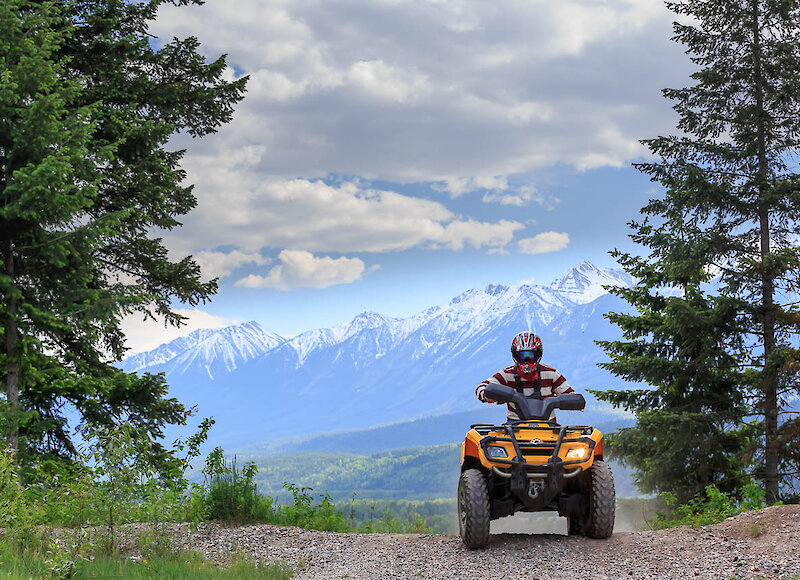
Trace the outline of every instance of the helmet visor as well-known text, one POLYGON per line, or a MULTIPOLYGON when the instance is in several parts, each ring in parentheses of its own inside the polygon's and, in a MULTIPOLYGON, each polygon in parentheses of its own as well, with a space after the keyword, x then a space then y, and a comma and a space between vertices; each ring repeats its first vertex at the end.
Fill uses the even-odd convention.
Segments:
POLYGON ((517 357, 519 362, 537 362, 536 352, 538 351, 532 350, 518 350, 517 353, 517 357))

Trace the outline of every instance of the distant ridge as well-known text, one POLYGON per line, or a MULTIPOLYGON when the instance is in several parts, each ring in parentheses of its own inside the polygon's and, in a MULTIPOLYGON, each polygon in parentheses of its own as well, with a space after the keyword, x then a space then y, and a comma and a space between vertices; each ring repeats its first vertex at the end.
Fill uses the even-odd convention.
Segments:
POLYGON ((583 261, 546 286, 529 284, 505 285, 489 285, 483 289, 469 289, 451 300, 448 304, 430 308, 415 316, 405 319, 387 317, 375 312, 362 312, 350 320, 333 327, 310 330, 288 339, 265 328, 254 320, 220 329, 202 329, 146 352, 129 357, 122 363, 125 370, 136 371, 159 365, 166 365, 165 371, 169 374, 185 372, 193 365, 206 369, 213 379, 213 370, 231 371, 244 362, 264 355, 275 349, 288 346, 296 352, 300 364, 315 350, 342 343, 359 335, 365 331, 383 331, 388 342, 400 340, 435 322, 438 331, 461 326, 468 322, 470 327, 480 327, 526 303, 536 307, 538 316, 530 317, 528 326, 535 329, 535 322, 546 325, 553 320, 555 312, 577 304, 587 304, 606 294, 605 285, 630 286, 633 278, 622 270, 608 268, 600 269, 590 262, 583 261))
POLYGON ((168 374, 185 371, 194 364, 205 368, 212 379, 214 370, 232 371, 240 365, 287 343, 286 339, 266 329, 254 320, 242 324, 230 326, 218 330, 204 329, 195 331, 186 337, 179 338, 148 352, 137 354, 125 360, 124 367, 130 371, 136 371, 157 365, 168 364, 168 374))

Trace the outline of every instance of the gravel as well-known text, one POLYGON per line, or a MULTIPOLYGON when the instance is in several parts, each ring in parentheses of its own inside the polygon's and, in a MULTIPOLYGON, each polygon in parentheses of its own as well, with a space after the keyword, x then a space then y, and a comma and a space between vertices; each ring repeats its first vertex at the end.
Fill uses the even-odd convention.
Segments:
POLYGON ((543 534, 538 535, 504 534, 493 535, 486 550, 468 551, 458 537, 445 535, 332 533, 266 525, 228 527, 217 524, 201 524, 195 532, 185 525, 175 530, 178 543, 224 565, 235 551, 261 562, 283 561, 295 567, 297 580, 346 578, 375 580, 402 578, 459 579, 496 577, 536 579, 671 578, 790 578, 800 573, 800 505, 773 507, 740 515, 715 525, 694 529, 686 526, 667 530, 619 533, 606 540, 543 534))

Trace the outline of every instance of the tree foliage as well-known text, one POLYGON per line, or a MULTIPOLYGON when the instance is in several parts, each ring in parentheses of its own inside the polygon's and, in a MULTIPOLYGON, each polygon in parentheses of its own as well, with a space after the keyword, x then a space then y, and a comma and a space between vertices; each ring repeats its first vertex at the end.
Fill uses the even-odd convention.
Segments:
POLYGON ((677 274, 662 261, 648 262, 640 258, 617 254, 624 267, 640 281, 632 288, 615 288, 611 290, 636 306, 637 314, 611 313, 608 318, 623 329, 623 341, 599 342, 611 357, 612 362, 601 365, 627 380, 651 386, 643 389, 594 393, 599 397, 636 414, 638 422, 632 427, 622 429, 608 438, 612 452, 636 470, 635 482, 646 493, 674 492, 682 502, 701 493, 711 484, 728 493, 739 488, 746 478, 743 456, 747 450, 747 430, 741 425, 748 410, 745 396, 739 389, 744 376, 735 357, 728 350, 736 341, 737 302, 724 297, 713 297, 703 292, 697 279, 704 276, 676 278, 677 274), (679 294, 670 295, 658 289, 679 283, 684 285, 679 294))
MULTIPOLYGON (((623 341, 603 344, 614 361, 605 366, 621 377, 650 384, 653 391, 630 391, 603 397, 636 412, 640 420, 634 430, 618 435, 617 443, 645 480, 661 458, 673 453, 660 446, 645 444, 647 436, 667 442, 666 430, 683 423, 680 454, 672 468, 695 471, 703 467, 695 441, 704 441, 718 450, 714 477, 731 477, 737 469, 723 461, 725 453, 743 457, 742 446, 752 439, 755 473, 764 481, 768 502, 777 501, 781 481, 785 482, 797 468, 789 454, 798 441, 795 424, 787 414, 786 397, 796 393, 798 312, 795 304, 800 286, 800 257, 796 235, 800 212, 800 180, 794 159, 800 142, 800 8, 795 0, 689 0, 666 3, 682 21, 674 23, 675 40, 684 45, 697 68, 690 87, 663 90, 679 115, 678 134, 644 141, 658 160, 637 166, 665 188, 663 196, 651 200, 642 210, 645 220, 631 223, 633 240, 651 250, 649 256, 639 259, 617 252, 622 264, 642 281, 632 291, 617 291, 640 311, 638 316, 610 315, 626 334, 623 341)), ((678 485, 674 476, 663 485, 678 485)))
MULTIPOLYGON (((231 118, 234 105, 242 98, 246 79, 226 81, 224 56, 208 64, 199 53, 195 37, 164 43, 148 34, 148 24, 164 1, 80 0, 61 2, 9 0, 0 5, 0 116, 3 120, 0 132, 0 315, 3 344, 0 369, 6 395, 4 414, 8 446, 25 453, 67 455, 75 452, 64 418, 64 405, 74 406, 86 424, 105 425, 127 421, 157 440, 164 425, 184 422, 188 411, 176 400, 168 398, 163 376, 125 374, 110 365, 125 353, 120 323, 124 316, 133 313, 179 325, 182 318, 171 308, 175 300, 193 305, 206 300, 216 291, 216 281, 202 282, 197 264, 189 257, 173 262, 156 232, 174 228, 197 202, 179 164, 184 151, 169 150, 168 139, 178 131, 197 137, 211 133, 231 118)), ((165 460, 167 453, 158 447, 155 454, 165 460)), ((200 4, 189 0, 175 0, 174 4, 200 4)))

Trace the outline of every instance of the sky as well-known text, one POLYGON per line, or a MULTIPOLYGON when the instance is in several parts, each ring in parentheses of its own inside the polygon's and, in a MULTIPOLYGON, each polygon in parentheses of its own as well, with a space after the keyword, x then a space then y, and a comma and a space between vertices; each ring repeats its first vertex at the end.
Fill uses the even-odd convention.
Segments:
POLYGON ((603 267, 616 267, 610 250, 644 251, 630 243, 628 224, 660 189, 631 165, 649 158, 640 140, 675 132, 676 115, 660 89, 689 85, 692 65, 680 46, 671 41, 673 16, 659 0, 233 0, 208 0, 203 6, 163 7, 151 28, 155 43, 196 35, 208 61, 226 53, 229 79, 250 75, 247 92, 230 123, 202 140, 176 135, 170 146, 186 150, 183 166, 199 202, 175 231, 160 233, 174 258, 193 255, 207 278, 219 277, 220 292, 208 303, 192 308, 175 304, 188 321, 180 330, 128 318, 124 323, 131 355, 195 330, 254 320, 287 338, 309 329, 333 326, 367 310, 402 318, 448 301, 469 288, 524 282, 545 284, 584 259, 603 267))

